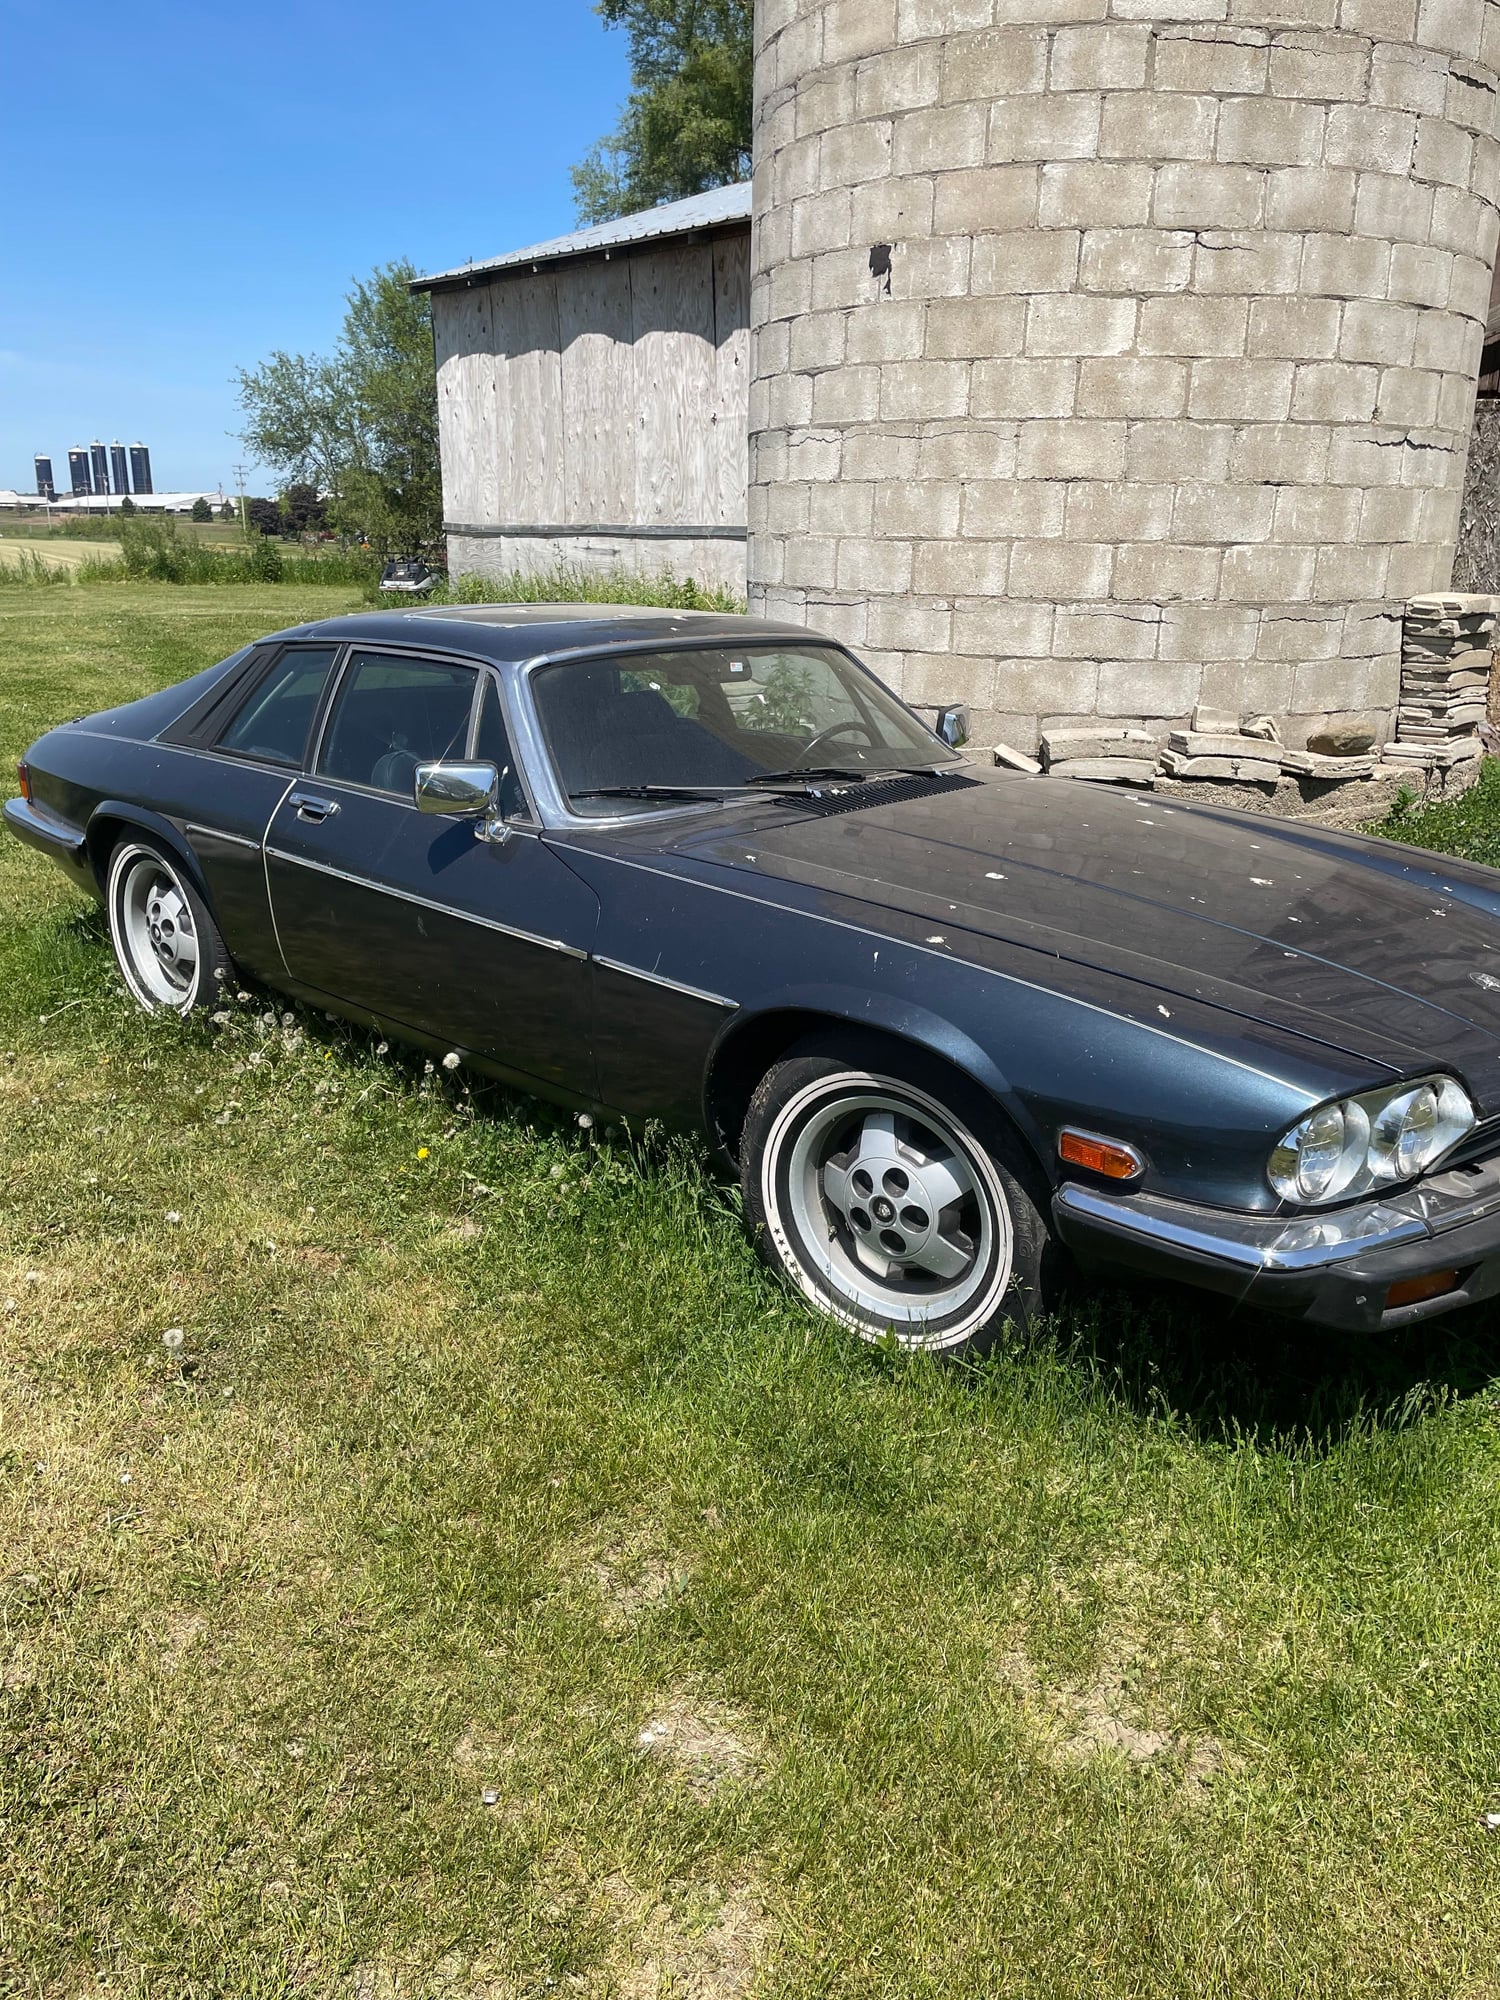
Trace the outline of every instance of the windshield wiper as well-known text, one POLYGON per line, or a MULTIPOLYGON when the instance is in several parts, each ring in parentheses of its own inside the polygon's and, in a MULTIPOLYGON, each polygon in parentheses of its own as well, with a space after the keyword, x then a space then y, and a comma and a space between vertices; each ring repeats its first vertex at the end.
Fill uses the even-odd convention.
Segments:
POLYGON ((758 773, 743 780, 703 786, 646 783, 605 786, 570 792, 569 799, 612 798, 651 800, 717 800, 789 784, 858 783, 889 777, 923 777, 940 775, 940 766, 890 767, 868 771, 842 766, 795 767, 758 773))
POLYGON ((831 766, 797 767, 757 773, 745 782, 747 786, 796 782, 863 782, 869 774, 859 768, 831 766))
POLYGON ((596 798, 713 800, 721 798, 728 792, 743 789, 733 785, 712 788, 642 783, 591 788, 570 792, 567 796, 573 800, 596 798))

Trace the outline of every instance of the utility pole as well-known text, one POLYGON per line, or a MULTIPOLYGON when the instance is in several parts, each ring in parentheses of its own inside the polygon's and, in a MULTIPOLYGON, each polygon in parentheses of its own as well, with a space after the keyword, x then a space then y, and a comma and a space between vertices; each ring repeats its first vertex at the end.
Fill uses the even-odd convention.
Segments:
POLYGON ((238 494, 238 508, 243 539, 248 541, 249 533, 245 491, 245 467, 242 463, 236 465, 233 469, 235 475, 238 494))

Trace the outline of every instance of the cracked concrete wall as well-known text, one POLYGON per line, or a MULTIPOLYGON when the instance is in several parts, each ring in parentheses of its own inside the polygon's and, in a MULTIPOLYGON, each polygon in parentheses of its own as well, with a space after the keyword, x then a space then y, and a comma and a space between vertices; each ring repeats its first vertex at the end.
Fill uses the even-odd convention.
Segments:
POLYGON ((1030 748, 1046 723, 1098 716, 1159 726, 1203 701, 1286 716, 1294 741, 1327 714, 1390 719, 1398 699, 1401 602, 1449 583, 1497 235, 1500 3, 1479 0, 758 0, 751 417, 750 605, 842 636, 912 701, 969 700, 984 730, 1030 748))

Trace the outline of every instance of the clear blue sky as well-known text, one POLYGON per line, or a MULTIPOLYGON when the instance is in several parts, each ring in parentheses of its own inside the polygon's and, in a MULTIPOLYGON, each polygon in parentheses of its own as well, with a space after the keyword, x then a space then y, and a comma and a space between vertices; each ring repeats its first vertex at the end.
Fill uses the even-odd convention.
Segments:
POLYGON ((430 271, 556 235, 574 225, 569 166, 612 126, 628 86, 624 37, 606 30, 587 0, 447 0, 443 6, 398 6, 387 0, 252 9, 120 0, 0 0, 0 114, 9 184, 0 219, 0 487, 31 488, 33 453, 50 452, 61 488, 69 445, 97 438, 147 442, 158 489, 228 486, 240 451, 233 373, 277 348, 308 352, 332 345, 350 280, 402 255, 430 271))

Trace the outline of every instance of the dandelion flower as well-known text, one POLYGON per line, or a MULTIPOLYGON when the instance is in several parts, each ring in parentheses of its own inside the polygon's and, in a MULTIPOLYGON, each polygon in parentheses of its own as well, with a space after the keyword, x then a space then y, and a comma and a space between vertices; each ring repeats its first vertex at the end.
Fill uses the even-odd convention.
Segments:
POLYGON ((185 1337, 184 1329, 180 1327, 173 1327, 164 1331, 162 1335, 162 1343, 169 1351, 178 1351, 184 1345, 185 1337))
POLYGON ((416 1157, 420 1160, 425 1160, 430 1157, 430 1148, 423 1146, 417 1149, 416 1157))
POLYGON ((451 1051, 442 1058, 442 1066, 445 1071, 452 1072, 458 1068, 461 1058, 457 1052, 451 1051))

